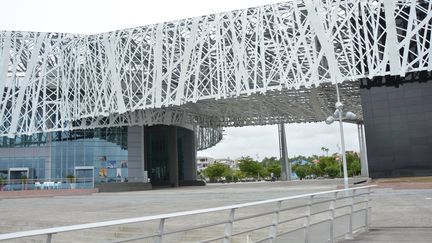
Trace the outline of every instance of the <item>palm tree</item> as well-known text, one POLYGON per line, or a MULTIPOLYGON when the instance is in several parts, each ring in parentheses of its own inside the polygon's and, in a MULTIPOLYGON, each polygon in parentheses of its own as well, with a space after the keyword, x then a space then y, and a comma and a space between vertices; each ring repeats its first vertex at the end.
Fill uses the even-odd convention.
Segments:
POLYGON ((321 147, 321 150, 326 153, 326 157, 328 157, 329 148, 323 147, 321 147))

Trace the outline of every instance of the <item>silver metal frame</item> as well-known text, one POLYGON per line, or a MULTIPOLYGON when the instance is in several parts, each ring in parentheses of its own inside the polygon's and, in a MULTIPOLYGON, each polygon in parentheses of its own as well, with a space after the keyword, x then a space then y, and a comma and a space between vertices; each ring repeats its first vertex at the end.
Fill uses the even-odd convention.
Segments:
POLYGON ((201 243, 207 242, 222 241, 227 243, 237 236, 243 236, 250 242, 274 242, 278 239, 298 230, 304 230, 304 242, 307 243, 311 236, 311 227, 318 224, 325 223, 330 223, 330 232, 328 232, 328 242, 334 242, 337 238, 345 236, 351 237, 355 231, 362 229, 367 231, 369 227, 370 211, 369 204, 372 185, 347 189, 336 190, 320 192, 254 202, 205 209, 148 216, 108 221, 35 230, 4 234, 0 234, 0 240, 8 240, 26 237, 31 237, 43 235, 47 236, 47 243, 50 243, 54 234, 59 234, 65 232, 84 230, 104 227, 121 225, 140 222, 153 222, 159 225, 157 232, 148 234, 137 238, 120 239, 112 242, 126 242, 147 239, 151 239, 156 243, 162 243, 164 236, 220 225, 225 225, 224 231, 217 237, 200 239, 201 243), (169 219, 182 218, 195 215, 215 213, 216 212, 228 212, 227 219, 205 224, 167 231, 165 229, 169 219), (252 226, 246 230, 236 231, 235 224, 248 219, 254 219, 266 215, 271 215, 273 219, 270 223, 265 223, 258 226, 252 226), (265 212, 242 216, 236 216, 236 212, 245 208, 249 208, 261 205, 274 209, 265 212), (342 217, 348 217, 348 230, 342 234, 337 235, 334 229, 336 220, 342 217), (283 225, 300 219, 304 219, 304 225, 287 232, 280 232, 278 229, 283 225), (281 212, 287 212, 291 210, 296 210, 304 208, 304 213, 294 218, 285 218, 281 217, 281 212), (364 212, 363 224, 359 228, 355 229, 353 223, 354 215, 360 212, 364 212), (262 229, 268 229, 268 234, 260 239, 252 240, 250 233, 262 229), (296 199, 307 199, 307 203, 293 206, 288 203, 296 199), (315 205, 329 205, 328 209, 313 211, 315 205), (328 213, 328 216, 312 223, 312 219, 317 215, 320 215, 328 213), (341 210, 348 208, 348 213, 341 213, 341 210))
POLYGON ((357 79, 389 75, 404 75, 410 72, 432 70, 431 40, 427 38, 431 30, 432 6, 430 1, 400 0, 294 0, 283 3, 263 6, 93 35, 7 31, 0 31, 0 135, 13 137, 18 134, 141 124, 188 124, 211 128, 234 126, 323 121, 335 102, 333 92, 328 90, 331 83, 340 83, 342 99, 346 107, 361 117, 360 97, 357 79), (399 23, 395 19, 403 19, 406 23, 399 23))

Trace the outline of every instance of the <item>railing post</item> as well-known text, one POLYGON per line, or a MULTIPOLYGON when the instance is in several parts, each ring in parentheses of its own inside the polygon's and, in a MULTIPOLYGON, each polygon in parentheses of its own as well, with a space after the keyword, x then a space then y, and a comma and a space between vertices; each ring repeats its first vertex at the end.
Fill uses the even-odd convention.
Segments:
POLYGON ((334 226, 335 212, 335 208, 337 197, 337 193, 336 191, 333 195, 333 199, 330 203, 329 209, 330 211, 330 220, 331 220, 330 224, 329 241, 329 242, 333 243, 334 241, 334 226))
POLYGON ((47 238, 46 243, 51 243, 52 238, 52 234, 50 233, 51 234, 47 234, 47 238))
POLYGON ((232 208, 230 211, 228 223, 225 226, 225 237, 223 241, 223 243, 230 243, 231 241, 232 233, 233 229, 233 225, 235 214, 235 208, 232 208))
POLYGON ((161 218, 163 219, 160 219, 160 222, 158 230, 158 234, 155 239, 154 242, 157 243, 161 243, 162 241, 162 239, 164 231, 165 218, 161 218))
POLYGON ((278 201, 277 204, 277 206, 275 212, 273 216, 272 226, 270 228, 269 237, 271 237, 270 242, 272 243, 275 241, 277 234, 277 229, 279 222, 279 218, 281 206, 282 201, 278 201))
POLYGON ((306 213, 305 211, 306 221, 304 225, 304 235, 305 243, 308 243, 309 241, 309 230, 311 219, 311 209, 313 201, 314 195, 312 195, 309 197, 309 201, 306 207, 306 213))
POLYGON ((365 204, 365 231, 368 232, 369 230, 369 197, 371 192, 370 188, 367 188, 368 191, 366 195, 365 204))
POLYGON ((356 189, 353 189, 350 197, 349 198, 350 202, 349 211, 350 209, 349 226, 348 232, 345 236, 345 239, 353 239, 353 219, 354 205, 354 201, 356 189))

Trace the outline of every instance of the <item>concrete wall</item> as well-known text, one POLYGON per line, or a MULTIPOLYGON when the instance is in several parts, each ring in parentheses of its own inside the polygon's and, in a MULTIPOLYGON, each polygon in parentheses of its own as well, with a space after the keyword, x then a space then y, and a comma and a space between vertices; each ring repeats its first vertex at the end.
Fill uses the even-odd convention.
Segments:
POLYGON ((361 95, 365 126, 370 176, 373 178, 388 177, 432 175, 432 81, 426 82, 413 82, 400 84, 398 88, 392 86, 370 87, 370 89, 362 88, 361 95))

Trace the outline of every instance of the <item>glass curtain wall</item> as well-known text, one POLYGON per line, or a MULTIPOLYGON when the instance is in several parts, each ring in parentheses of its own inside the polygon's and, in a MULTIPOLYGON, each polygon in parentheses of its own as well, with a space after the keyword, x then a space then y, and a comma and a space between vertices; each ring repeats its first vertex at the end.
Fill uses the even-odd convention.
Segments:
POLYGON ((70 175, 75 175, 75 167, 88 166, 94 166, 94 175, 96 182, 112 182, 121 180, 127 177, 127 160, 128 156, 127 143, 127 127, 119 127, 117 128, 103 128, 92 130, 84 130, 65 132, 59 132, 54 134, 52 145, 52 161, 51 176, 54 178, 64 178, 70 175))
POLYGON ((94 176, 96 181, 102 181, 109 182, 122 180, 128 176, 128 166, 127 127, 116 127, 112 128, 100 128, 92 130, 81 130, 35 134, 31 136, 22 135, 15 138, 0 138, 0 176, 4 178, 6 177, 10 168, 29 168, 29 175, 30 179, 50 179, 65 178, 75 174, 75 167, 86 166, 94 167, 94 176))

